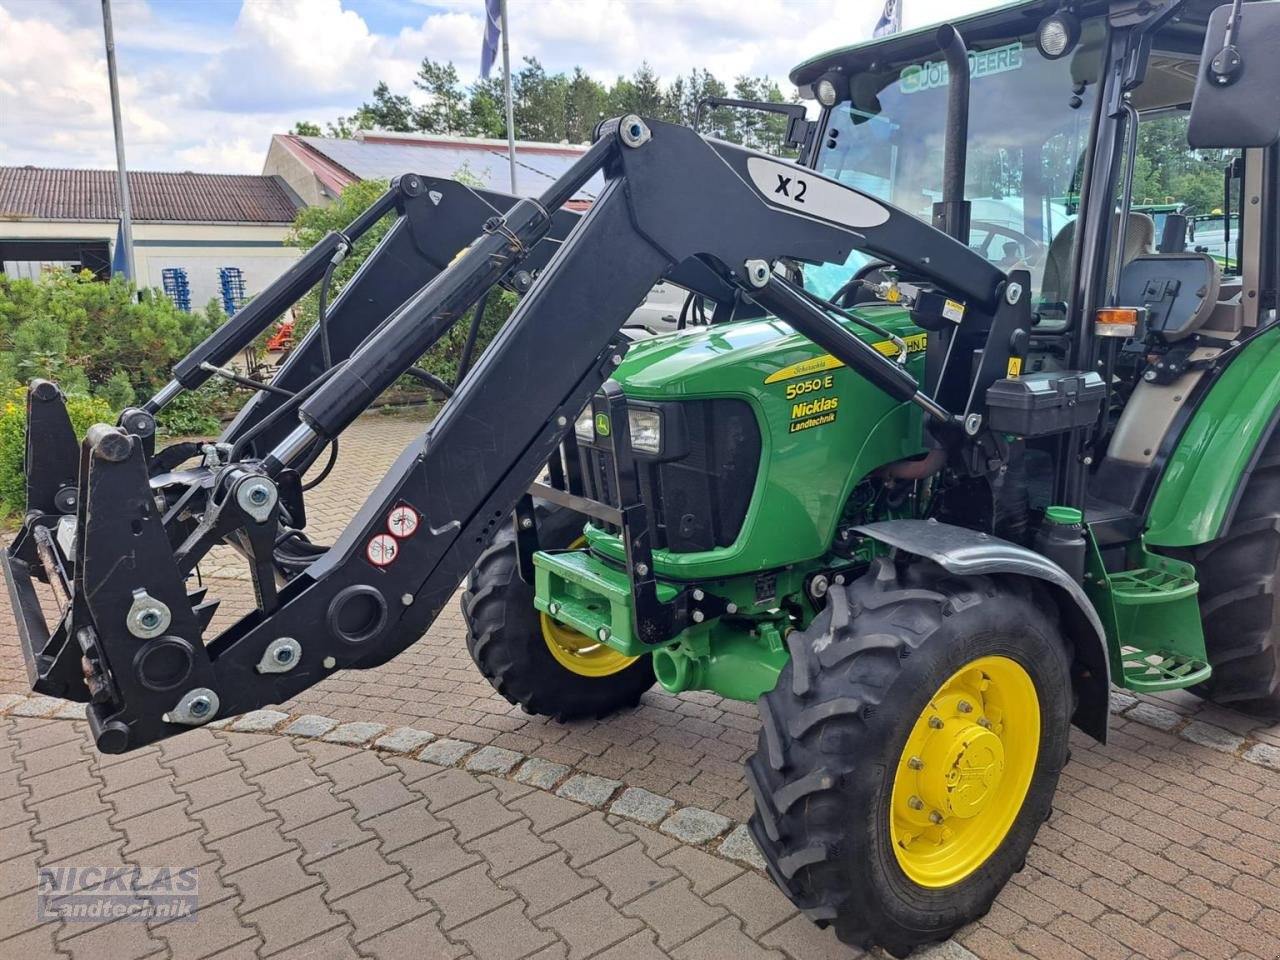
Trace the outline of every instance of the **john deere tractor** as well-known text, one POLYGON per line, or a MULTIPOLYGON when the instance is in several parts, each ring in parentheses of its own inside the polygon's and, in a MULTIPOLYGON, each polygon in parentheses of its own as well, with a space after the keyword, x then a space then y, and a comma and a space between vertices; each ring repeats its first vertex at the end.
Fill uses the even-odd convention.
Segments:
POLYGON ((655 684, 759 703, 761 735, 745 772, 757 804, 750 826, 774 880, 805 913, 849 943, 905 955, 983 914, 1023 860, 1052 804, 1072 725, 1105 742, 1111 685, 1148 693, 1183 688, 1246 712, 1280 713, 1280 638, 1275 592, 1280 563, 1280 96, 1280 2, 1030 0, 947 25, 836 50, 799 65, 791 78, 819 107, 817 119, 789 113, 796 164, 633 115, 601 123, 589 152, 536 201, 485 193, 448 181, 406 174, 368 216, 325 241, 184 361, 159 395, 75 442, 58 387, 39 381, 29 391, 28 516, 3 560, 35 690, 83 702, 99 749, 119 753, 295 694, 338 670, 377 666, 417 640, 462 584, 471 655, 499 693, 531 712, 566 720, 625 711, 655 684), (306 468, 334 452, 340 432, 406 372, 452 395, 333 545, 306 536, 306 468), (1182 124, 1185 155, 1218 162, 1235 249, 1223 259, 1187 249, 1186 214, 1167 210, 1162 231, 1132 202, 1143 123, 1182 124), (396 224, 266 388, 225 369, 227 361, 338 261, 374 219, 395 214, 396 224), (220 439, 155 450, 154 413, 210 376, 228 376, 259 392, 220 439), (523 296, 497 337, 452 386, 414 368, 415 359, 471 309, 472 330, 497 284, 523 296), (211 637, 212 598, 191 582, 196 563, 216 544, 231 544, 247 558, 258 608, 211 637), (691 291, 674 333, 638 339, 624 332, 627 317, 658 281, 691 291), (561 208, 597 172, 606 184, 581 218, 561 208), (36 582, 46 583, 61 612, 46 620, 36 582))

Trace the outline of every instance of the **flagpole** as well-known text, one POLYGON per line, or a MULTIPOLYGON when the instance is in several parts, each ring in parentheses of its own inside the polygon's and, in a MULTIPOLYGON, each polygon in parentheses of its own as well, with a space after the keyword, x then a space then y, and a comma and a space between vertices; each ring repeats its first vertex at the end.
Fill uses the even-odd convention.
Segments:
POLYGON ((509 33, 508 8, 507 0, 501 0, 500 13, 505 96, 507 134, 509 154, 511 190, 514 195, 517 191, 517 167, 515 145, 515 135, 512 84, 508 39, 509 33))
POLYGON ((102 0, 102 7, 108 74, 113 120, 120 206, 121 237, 124 247, 127 278, 136 282, 131 216, 131 206, 126 165, 118 85, 116 60, 110 4, 110 0, 102 0))

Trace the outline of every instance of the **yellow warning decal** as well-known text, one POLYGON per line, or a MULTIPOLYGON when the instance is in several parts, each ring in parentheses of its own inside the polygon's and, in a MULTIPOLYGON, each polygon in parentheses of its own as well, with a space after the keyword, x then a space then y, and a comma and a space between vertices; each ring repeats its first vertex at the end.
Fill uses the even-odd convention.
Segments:
POLYGON ((1022 358, 1016 357, 1010 357, 1008 361, 1007 370, 1007 378, 1011 379, 1015 379, 1020 376, 1022 368, 1022 358))
MULTIPOLYGON (((828 354, 806 360, 783 368, 769 375, 764 381, 766 385, 843 367, 843 362, 828 354)), ((926 350, 928 333, 921 332, 903 337, 909 355, 926 350)), ((890 339, 872 344, 873 348, 883 355, 889 357, 897 356, 898 350, 896 343, 890 339)))

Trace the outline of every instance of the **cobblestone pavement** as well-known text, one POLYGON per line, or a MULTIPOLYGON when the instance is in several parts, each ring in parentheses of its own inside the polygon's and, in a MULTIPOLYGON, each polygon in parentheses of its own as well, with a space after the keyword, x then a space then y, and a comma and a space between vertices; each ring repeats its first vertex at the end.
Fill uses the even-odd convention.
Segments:
MULTIPOLYGON (((755 949, 800 958, 852 955, 796 916, 755 870, 717 856, 719 842, 693 846, 596 811, 548 826, 522 806, 569 803, 501 776, 438 767, 356 748, 231 732, 198 731, 133 756, 97 758, 74 722, 0 719, 0 806, 0 936, 19 935, 18 944, 0 943, 0 957, 39 956, 71 943, 82 956, 146 955, 129 945, 187 957, 229 948, 264 955, 307 938, 314 956, 378 955, 517 956, 516 947, 546 947, 548 956, 586 957, 606 945, 573 941, 604 929, 626 931, 602 956, 752 956, 755 949), (173 925, 173 934, 118 922, 120 938, 82 927, 9 929, 33 920, 34 863, 93 859, 58 844, 64 832, 105 858, 144 850, 213 864, 201 911, 220 931, 252 927, 244 946, 189 933, 201 923, 173 925), (316 829, 342 845, 328 859, 350 865, 340 880, 329 881, 303 841, 306 826, 288 820, 284 793, 321 811, 316 829), (401 820, 414 814, 417 835, 383 838, 353 798, 373 783, 397 794, 401 820), (300 886, 269 878, 254 888, 250 878, 267 866, 225 860, 232 836, 311 879, 300 886), (525 890, 509 881, 501 857, 527 844, 548 875, 525 890), (441 844, 440 876, 420 884, 397 853, 430 850, 441 844), (511 819, 482 834, 445 813, 468 804, 511 819), (595 872, 619 862, 619 875, 656 881, 629 897, 595 872), (476 791, 455 803, 433 801, 424 785, 438 785, 476 791), (386 930, 366 936, 362 910, 386 908, 386 930), (450 909, 473 900, 488 911, 453 924, 450 909), (215 759, 227 767, 184 773, 183 757, 215 759), (370 774, 357 784, 330 779, 349 764, 370 774), (539 906, 562 884, 575 908, 539 906), (224 811, 223 836, 207 839, 206 821, 224 811), (266 769, 245 762, 260 753, 289 758, 266 769), (664 935, 662 926, 687 912, 701 918, 664 935), (455 932, 505 929, 489 941, 455 932), (425 892, 440 883, 444 903, 425 892), (132 842, 124 825, 145 833, 132 842)), ((1000 896, 990 914, 946 945, 952 956, 1128 957, 1280 958, 1280 728, 1205 705, 1187 694, 1138 699, 1115 693, 1112 742, 1103 748, 1076 734, 1053 818, 1042 828, 1025 870, 1000 896)), ((493 693, 468 659, 456 604, 451 604, 421 642, 381 669, 337 674, 281 708, 285 712, 410 727, 471 745, 483 744, 561 764, 741 822, 751 812, 741 764, 755 746, 756 709, 706 694, 647 694, 638 709, 599 723, 556 724, 524 715, 493 693)), ((345 437, 339 468, 313 501, 317 541, 333 537, 421 424, 370 416, 345 437)), ((225 597, 219 624, 246 611, 250 586, 230 563, 210 563, 204 571, 212 594, 225 597)), ((26 679, 6 603, 0 597, 0 693, 26 693, 26 679)))

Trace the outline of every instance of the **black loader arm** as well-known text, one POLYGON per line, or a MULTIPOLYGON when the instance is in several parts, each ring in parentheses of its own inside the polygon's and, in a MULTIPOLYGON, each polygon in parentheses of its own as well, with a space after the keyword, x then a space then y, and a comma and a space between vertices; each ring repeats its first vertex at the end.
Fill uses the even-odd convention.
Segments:
POLYGON ((572 422, 622 358, 621 325, 653 284, 692 260, 710 276, 760 302, 897 398, 919 404, 940 421, 951 418, 907 374, 855 337, 771 267, 775 261, 843 262, 853 248, 892 262, 915 262, 930 281, 982 311, 997 311, 1005 277, 978 255, 904 212, 830 179, 730 144, 705 140, 687 128, 628 117, 602 124, 597 143, 539 200, 519 200, 472 241, 459 258, 396 308, 299 406, 299 424, 261 457, 227 463, 210 486, 203 539, 173 546, 145 483, 138 438, 118 428, 96 427, 85 441, 73 603, 66 625, 84 664, 91 703, 87 714, 102 751, 129 750, 217 718, 284 701, 336 670, 382 664, 420 638, 573 426, 572 422), (258 584, 258 608, 213 638, 201 635, 207 619, 184 608, 176 589, 206 543, 234 540, 260 569, 281 521, 278 481, 303 454, 337 435, 494 285, 523 265, 553 228, 553 212, 599 169, 607 177, 605 189, 551 257, 500 332, 421 438, 409 446, 334 544, 288 581, 258 584))

